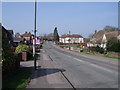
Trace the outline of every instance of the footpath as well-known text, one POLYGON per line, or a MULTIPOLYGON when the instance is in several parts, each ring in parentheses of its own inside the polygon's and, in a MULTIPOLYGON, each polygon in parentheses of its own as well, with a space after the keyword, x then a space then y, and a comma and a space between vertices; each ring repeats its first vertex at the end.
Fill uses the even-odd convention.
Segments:
MULTIPOLYGON (((40 56, 39 60, 37 60, 37 70, 34 70, 32 75, 31 78, 30 82, 27 86, 26 88, 72 88, 71 84, 70 84, 64 76, 65 75, 61 72, 65 72, 65 70, 60 68, 60 67, 56 62, 51 60, 51 59, 44 49, 41 49, 40 56)), ((31 66, 29 67, 33 66, 33 61, 29 63, 25 62, 25 64, 23 61, 22 65, 27 67, 31 66)))

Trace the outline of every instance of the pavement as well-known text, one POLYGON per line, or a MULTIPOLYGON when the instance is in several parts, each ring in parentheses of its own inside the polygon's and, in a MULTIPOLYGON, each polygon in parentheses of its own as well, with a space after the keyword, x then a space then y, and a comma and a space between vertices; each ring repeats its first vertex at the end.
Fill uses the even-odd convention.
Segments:
MULTIPOLYGON (((40 58, 41 59, 37 60, 37 70, 33 70, 33 73, 31 77, 30 83, 28 84, 26 88, 71 88, 72 90, 72 86, 71 85, 64 76, 62 72, 66 72, 65 71, 64 69, 60 69, 62 68, 54 61, 52 61, 52 60, 49 56, 44 49, 41 49, 40 54, 40 58)), ((32 67, 33 69, 34 62, 32 61, 27 61, 25 62, 21 62, 21 67, 28 67, 26 68, 32 67)))

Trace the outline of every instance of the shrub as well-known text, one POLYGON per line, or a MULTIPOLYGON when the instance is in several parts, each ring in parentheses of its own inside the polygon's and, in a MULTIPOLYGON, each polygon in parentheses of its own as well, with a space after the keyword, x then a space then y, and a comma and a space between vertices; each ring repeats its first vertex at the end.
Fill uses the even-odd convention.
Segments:
POLYGON ((23 51, 26 51, 30 53, 31 53, 31 48, 29 46, 25 45, 18 45, 20 46, 16 47, 16 51, 14 52, 19 53, 23 51))
POLYGON ((110 38, 112 39, 108 40, 107 45, 107 51, 118 52, 120 52, 120 40, 116 40, 118 39, 114 37, 115 38, 110 38))
POLYGON ((85 48, 83 48, 83 52, 87 52, 87 49, 85 48))
POLYGON ((9 46, 8 42, 8 38, 6 37, 5 36, 5 31, 2 31, 2 72, 3 76, 2 74, 3 78, 4 79, 9 76, 15 73, 17 69, 16 66, 16 60, 14 56, 13 52, 9 46))
POLYGON ((94 52, 98 52, 102 54, 103 52, 104 54, 104 49, 98 46, 96 47, 90 47, 90 50, 94 52))

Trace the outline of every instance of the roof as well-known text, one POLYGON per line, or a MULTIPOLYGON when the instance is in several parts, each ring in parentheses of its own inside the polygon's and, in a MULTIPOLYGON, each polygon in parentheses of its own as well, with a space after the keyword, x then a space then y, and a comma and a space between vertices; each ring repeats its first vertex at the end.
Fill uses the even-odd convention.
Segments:
POLYGON ((23 40, 23 38, 16 38, 15 36, 14 41, 15 42, 19 42, 23 40))
POLYGON ((13 34, 13 30, 6 30, 11 34, 13 34))
POLYGON ((23 38, 16 38, 15 36, 14 40, 23 40, 23 38))
POLYGON ((19 36, 25 37, 29 37, 34 35, 32 34, 29 32, 30 33, 26 32, 23 34, 19 36))
POLYGON ((120 33, 120 31, 109 31, 109 32, 102 30, 99 31, 95 34, 93 34, 92 38, 93 36, 92 41, 94 43, 101 43, 103 38, 104 33, 105 35, 107 40, 108 40, 113 37, 117 37, 120 33))
POLYGON ((107 40, 108 40, 113 37, 118 37, 116 36, 120 35, 120 31, 112 31, 114 32, 109 32, 105 33, 107 40))
POLYGON ((61 38, 71 37, 76 38, 82 38, 82 36, 78 34, 74 34, 70 35, 69 34, 67 35, 62 35, 61 38))

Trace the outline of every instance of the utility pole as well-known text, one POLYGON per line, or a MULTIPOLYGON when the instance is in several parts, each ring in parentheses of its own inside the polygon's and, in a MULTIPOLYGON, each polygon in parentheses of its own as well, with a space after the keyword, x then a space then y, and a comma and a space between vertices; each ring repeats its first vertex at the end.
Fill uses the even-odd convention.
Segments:
POLYGON ((37 8, 36 4, 37 4, 36 0, 35 1, 35 6, 34 10, 35 8, 34 12, 34 16, 35 14, 34 19, 34 34, 33 47, 33 51, 34 63, 34 69, 37 70, 36 65, 36 51, 35 53, 36 49, 35 46, 36 48, 36 8, 37 8))

